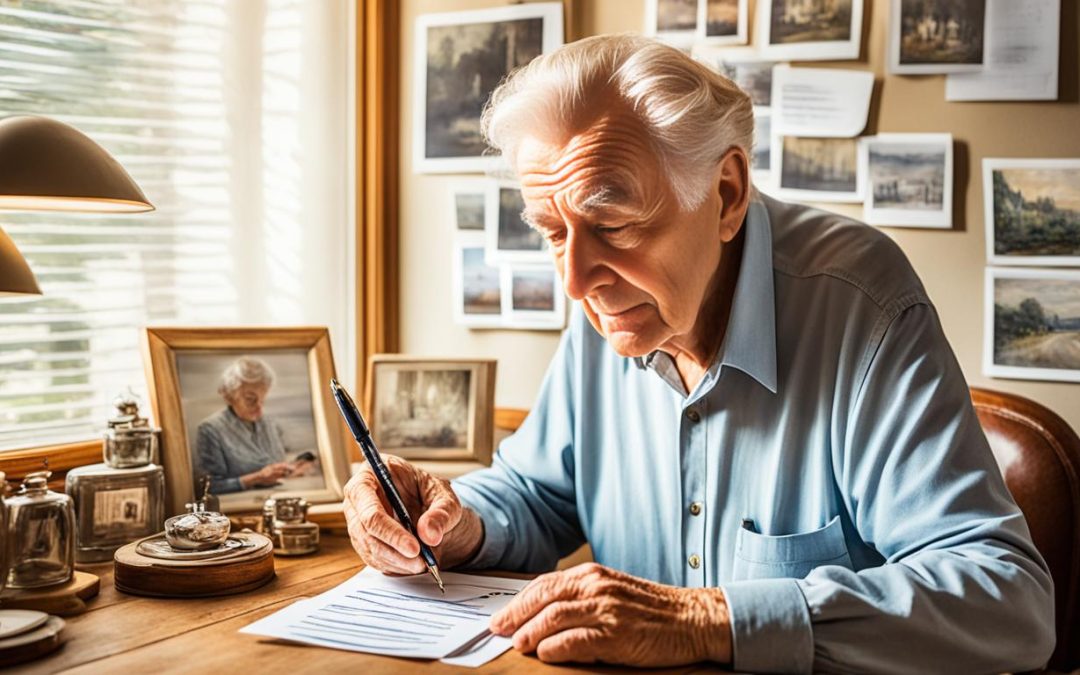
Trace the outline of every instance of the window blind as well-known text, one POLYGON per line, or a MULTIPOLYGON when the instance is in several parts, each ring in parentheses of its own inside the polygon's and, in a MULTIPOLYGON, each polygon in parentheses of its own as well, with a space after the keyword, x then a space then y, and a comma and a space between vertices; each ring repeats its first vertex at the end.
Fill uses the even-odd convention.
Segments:
POLYGON ((0 0, 0 115, 41 114, 73 125, 105 147, 129 172, 158 210, 134 215, 0 212, 0 226, 10 235, 36 274, 44 295, 0 297, 0 450, 92 438, 99 436, 116 395, 131 387, 148 407, 139 344, 142 325, 329 325, 340 365, 348 353, 349 223, 350 22, 346 0, 0 0))

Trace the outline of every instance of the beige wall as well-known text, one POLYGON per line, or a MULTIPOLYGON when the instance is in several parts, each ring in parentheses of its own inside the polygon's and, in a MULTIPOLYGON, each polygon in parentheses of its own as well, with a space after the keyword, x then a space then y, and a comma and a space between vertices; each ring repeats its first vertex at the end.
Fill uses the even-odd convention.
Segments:
MULTIPOLYGON (((884 229, 907 253, 937 306, 947 334, 970 383, 1029 396, 1054 410, 1080 430, 1080 385, 992 379, 981 374, 985 247, 980 166, 982 157, 1080 157, 1080 105, 1077 101, 1078 13, 1073 0, 1063 0, 1061 95, 1058 103, 945 103, 944 76, 885 76, 884 65, 887 0, 866 0, 862 62, 828 62, 821 66, 870 68, 878 77, 868 133, 880 131, 911 132, 952 132, 956 141, 955 210, 953 231, 884 229)), ((494 357, 500 361, 496 395, 497 406, 530 407, 558 337, 552 333, 505 331, 471 331, 453 323, 450 298, 452 224, 450 220, 448 188, 455 177, 413 174, 411 156, 413 37, 415 17, 423 13, 506 5, 486 0, 404 0, 402 4, 401 283, 401 345, 404 352, 415 354, 494 357)), ((576 21, 582 35, 635 30, 642 27, 645 0, 576 0, 576 21)), ((862 209, 833 205, 856 217, 862 209)))

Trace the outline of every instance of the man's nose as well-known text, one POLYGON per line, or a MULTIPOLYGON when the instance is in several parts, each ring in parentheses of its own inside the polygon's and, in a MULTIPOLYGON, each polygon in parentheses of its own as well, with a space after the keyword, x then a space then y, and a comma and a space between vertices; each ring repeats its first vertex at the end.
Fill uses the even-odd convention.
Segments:
POLYGON ((563 276, 563 282, 565 293, 571 300, 580 301, 592 290, 592 271, 595 267, 596 261, 594 257, 595 253, 590 245, 588 233, 575 232, 573 227, 568 230, 562 254, 563 276))

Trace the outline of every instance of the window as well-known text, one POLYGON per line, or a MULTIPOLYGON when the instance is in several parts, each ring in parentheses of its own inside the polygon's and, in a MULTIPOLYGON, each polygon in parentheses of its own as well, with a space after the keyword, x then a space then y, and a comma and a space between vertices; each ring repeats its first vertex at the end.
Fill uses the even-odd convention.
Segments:
POLYGON ((0 297, 0 449, 97 438, 111 412, 111 400, 129 386, 147 402, 139 345, 142 325, 329 325, 340 372, 352 373, 351 198, 353 151, 351 2, 339 0, 0 0, 0 115, 43 114, 75 126, 109 150, 139 184, 158 210, 137 215, 0 212, 0 222, 33 267, 44 295, 0 297))

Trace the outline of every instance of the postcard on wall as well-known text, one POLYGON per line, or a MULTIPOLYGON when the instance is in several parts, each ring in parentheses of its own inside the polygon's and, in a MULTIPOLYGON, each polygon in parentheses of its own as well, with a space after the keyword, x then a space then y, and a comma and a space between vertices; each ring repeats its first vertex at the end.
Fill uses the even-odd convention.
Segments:
POLYGON ((1080 270, 1012 269, 988 268, 985 274, 985 304, 983 369, 986 376, 1021 379, 1080 382, 1080 270))
POLYGON ((503 326, 501 272, 498 266, 490 265, 485 261, 485 244, 483 234, 475 232, 463 232, 458 235, 454 248, 452 292, 454 322, 474 328, 497 328, 503 326))
POLYGON ((987 15, 988 51, 984 70, 978 73, 949 74, 946 80, 946 101, 1055 100, 1058 96, 1060 23, 1060 0, 988 0, 987 15))
POLYGON ((774 110, 773 130, 777 135, 827 137, 855 137, 866 128, 875 75, 868 71, 810 68, 795 68, 779 64, 773 70, 772 79, 774 110))
POLYGON ((699 0, 646 0, 645 11, 645 34, 656 38, 677 47, 688 49, 693 45, 699 34, 699 0))
POLYGON ((952 228, 953 156, 953 143, 951 134, 920 134, 890 133, 864 138, 860 150, 860 172, 867 176, 867 187, 864 205, 864 219, 868 224, 888 226, 938 228, 952 228))
POLYGON ((771 183, 771 146, 773 138, 771 129, 772 111, 767 107, 754 107, 754 144, 750 158, 751 162, 752 178, 754 184, 762 187, 771 183))
POLYGON ((490 180, 477 178, 460 180, 451 186, 450 194, 451 200, 450 206, 456 230, 463 231, 483 231, 485 227, 485 209, 490 180))
POLYGON ((983 189, 988 263, 998 265, 1061 266, 1080 267, 1080 158, 1064 159, 1017 159, 983 158, 983 189))
POLYGON ((734 44, 745 44, 747 40, 747 0, 698 0, 698 16, 697 23, 698 31, 697 40, 704 43, 717 45, 734 44))
POLYGON ((758 0, 757 29, 756 40, 763 59, 776 61, 795 60, 843 60, 859 58, 862 26, 863 0, 820 0, 813 2, 802 0, 758 0))
POLYGON ((741 89, 749 95, 754 106, 769 107, 772 100, 772 83, 774 62, 762 60, 757 51, 752 48, 737 48, 703 49, 695 50, 694 56, 725 77, 731 80, 741 89))
POLYGON ((561 2, 543 2, 480 10, 421 15, 416 22, 413 83, 414 87, 414 170, 421 173, 481 172, 499 166, 500 158, 491 154, 480 135, 480 116, 484 105, 497 85, 514 69, 525 65, 538 55, 552 51, 563 43, 563 6, 561 2))
POLYGON ((525 222, 522 216, 525 206, 519 186, 513 182, 497 180, 491 180, 488 188, 485 213, 486 218, 485 225, 486 255, 488 264, 523 263, 550 264, 551 258, 543 236, 535 229, 525 222))
POLYGON ((775 193, 779 198, 800 201, 857 203, 863 201, 863 176, 858 169, 858 140, 851 138, 812 138, 774 135, 771 148, 772 168, 772 181, 775 187, 775 193))
POLYGON ((987 50, 986 17, 986 0, 893 0, 888 25, 888 57, 889 72, 897 74, 926 74, 982 71, 987 50))
POLYGON ((561 283, 554 267, 549 265, 504 265, 502 269, 502 286, 503 312, 506 328, 545 330, 560 330, 565 327, 566 317, 566 303, 561 283))

